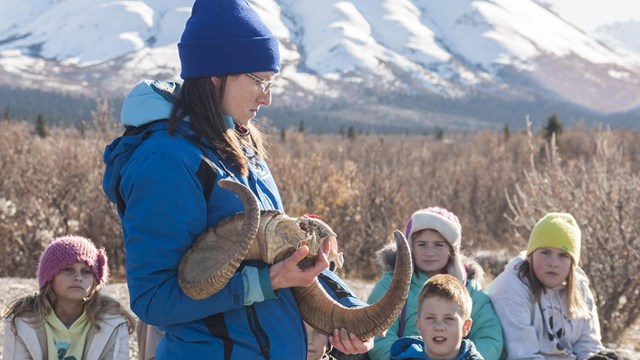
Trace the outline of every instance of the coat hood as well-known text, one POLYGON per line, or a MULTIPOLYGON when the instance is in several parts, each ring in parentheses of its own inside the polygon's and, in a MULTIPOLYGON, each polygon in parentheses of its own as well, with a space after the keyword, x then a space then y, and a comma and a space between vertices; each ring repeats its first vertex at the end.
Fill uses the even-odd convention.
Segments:
MULTIPOLYGON (((139 131, 132 135, 124 135, 115 139, 111 144, 106 147, 103 156, 103 161, 106 167, 103 179, 103 189, 110 202, 117 203, 116 188, 120 172, 135 151, 150 134, 146 130, 153 132, 168 129, 167 121, 156 121, 169 118, 179 85, 175 83, 145 80, 134 87, 124 100, 121 115, 121 123, 128 129, 148 125, 144 131, 139 131)), ((182 131, 191 131, 181 126, 182 131)))
POLYGON ((405 359, 424 359, 428 360, 424 352, 424 344, 422 338, 419 336, 409 336, 398 339, 394 342, 390 350, 390 359, 396 360, 405 359))
MULTIPOLYGON (((110 144, 106 147, 103 156, 103 161, 106 166, 103 178, 103 189, 108 199, 112 202, 117 204, 116 188, 120 186, 116 186, 119 181, 121 171, 136 150, 144 141, 148 136, 145 131, 133 136, 122 136, 117 138, 110 144)), ((148 129, 151 131, 166 130, 168 126, 167 122, 159 122, 153 125, 148 129)))
MULTIPOLYGON (((382 248, 376 251, 377 262, 383 271, 393 271, 395 264, 396 245, 393 243, 389 243, 382 248)), ((484 271, 480 265, 473 259, 464 255, 460 254, 459 255, 467 273, 467 280, 474 280, 478 282, 478 284, 483 284, 485 275, 484 271)))
POLYGON ((133 126, 138 127, 156 120, 169 118, 171 113, 174 102, 180 89, 180 84, 173 82, 164 82, 156 80, 144 80, 135 86, 126 97, 123 103, 121 113, 121 123, 125 126, 133 126))
MULTIPOLYGON (((418 336, 408 336, 396 340, 392 346, 390 352, 390 360, 410 360, 417 359, 432 360, 425 353, 425 346, 422 337, 418 336)), ((463 338, 458 355, 456 356, 454 360, 472 359, 476 360, 483 359, 471 341, 463 338)))

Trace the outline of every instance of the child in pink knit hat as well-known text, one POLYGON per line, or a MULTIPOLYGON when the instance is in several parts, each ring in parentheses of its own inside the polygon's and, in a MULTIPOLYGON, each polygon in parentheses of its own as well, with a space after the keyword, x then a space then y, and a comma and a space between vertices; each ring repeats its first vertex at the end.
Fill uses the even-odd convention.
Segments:
POLYGON ((40 257, 37 273, 39 292, 18 299, 11 304, 4 315, 6 321, 3 353, 6 358, 59 359, 129 359, 129 334, 133 332, 135 325, 135 318, 114 299, 98 292, 108 279, 109 275, 107 259, 104 249, 99 249, 88 239, 77 236, 67 236, 58 238, 48 245, 40 257))
MULTIPOLYGON (((438 274, 450 274, 465 285, 471 296, 473 305, 471 315, 473 326, 468 336, 482 356, 486 359, 499 359, 503 349, 503 338, 501 325, 488 297, 481 289, 484 273, 480 265, 472 259, 461 255, 462 228, 457 216, 446 209, 439 207, 431 207, 415 211, 406 223, 405 234, 410 246, 414 269, 407 301, 399 317, 388 330, 386 337, 375 337, 374 348, 367 353, 372 360, 389 359, 391 347, 395 341, 405 336, 417 336, 418 299, 421 290, 426 281, 438 274)), ((395 247, 390 244, 377 252, 379 262, 384 271, 381 278, 374 287, 368 299, 368 303, 374 303, 387 291, 393 276, 395 253, 395 247)))

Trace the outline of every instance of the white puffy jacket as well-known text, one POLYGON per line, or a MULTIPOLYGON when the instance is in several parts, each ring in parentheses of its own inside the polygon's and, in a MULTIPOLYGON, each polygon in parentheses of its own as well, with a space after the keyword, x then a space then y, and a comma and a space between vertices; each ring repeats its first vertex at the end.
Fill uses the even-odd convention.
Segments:
MULTIPOLYGON (((100 331, 93 327, 87 335, 82 360, 129 360, 129 334, 125 317, 113 315, 105 315, 105 319, 99 323, 100 331)), ((10 321, 5 319, 3 354, 3 359, 7 360, 28 359, 40 360, 49 358, 47 352, 47 339, 44 327, 35 328, 22 318, 17 318, 16 322, 17 334, 13 332, 10 321)))

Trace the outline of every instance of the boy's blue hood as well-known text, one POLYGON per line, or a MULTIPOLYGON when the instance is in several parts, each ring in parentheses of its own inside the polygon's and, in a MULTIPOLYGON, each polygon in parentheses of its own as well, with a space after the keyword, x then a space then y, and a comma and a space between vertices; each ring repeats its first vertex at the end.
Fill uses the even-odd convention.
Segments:
POLYGON ((390 358, 395 360, 406 359, 427 359, 424 350, 424 344, 420 336, 407 336, 399 339, 394 342, 390 350, 390 358))
MULTIPOLYGON (((127 127, 133 126, 138 127, 162 119, 168 119, 171 113, 173 102, 180 87, 177 83, 162 82, 155 80, 145 80, 135 86, 124 100, 121 115, 121 123, 127 127)), ((146 131, 135 135, 118 137, 106 147, 103 156, 103 161, 106 167, 103 179, 103 189, 109 200, 116 203, 116 184, 121 170, 137 148, 147 137, 146 131)), ((159 122, 148 127, 150 131, 166 130, 168 126, 167 122, 159 122)))
MULTIPOLYGON (((431 360, 425 353, 425 346, 422 337, 418 336, 407 336, 399 339, 394 342, 390 350, 390 359, 393 360, 412 359, 431 360)), ((471 341, 467 339, 463 339, 458 354, 454 360, 473 359, 482 359, 482 356, 477 351, 471 341)))

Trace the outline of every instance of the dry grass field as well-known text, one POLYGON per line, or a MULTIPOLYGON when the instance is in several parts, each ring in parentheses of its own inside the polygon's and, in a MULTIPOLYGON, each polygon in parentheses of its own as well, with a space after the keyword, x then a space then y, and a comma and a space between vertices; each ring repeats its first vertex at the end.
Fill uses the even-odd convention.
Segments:
MULTIPOLYGON (((0 305, 0 309, 4 309, 12 300, 18 297, 35 292, 37 287, 37 283, 35 279, 18 278, 0 278, 0 305)), ((616 344, 608 344, 611 346, 617 347, 618 351, 625 355, 628 360, 640 360, 640 322, 631 327, 625 332, 620 341, 616 344)), ((128 302, 129 298, 126 284, 122 283, 109 283, 102 292, 113 297, 120 301, 123 306, 128 307, 128 302)), ((355 279, 346 281, 358 296, 366 299, 373 286, 373 282, 355 279)), ((135 334, 132 334, 130 338, 130 353, 131 359, 137 359, 137 340, 135 334)), ((4 332, 4 322, 0 322, 0 333, 4 332)), ((2 358, 2 344, 0 341, 0 358, 2 358)))
MULTIPOLYGON (((373 135, 356 135, 354 140, 337 135, 314 135, 291 131, 271 133, 270 165, 280 188, 287 213, 295 217, 309 212, 318 215, 333 227, 346 258, 342 276, 369 284, 379 276, 374 252, 392 239, 392 230, 401 229, 412 212, 420 208, 437 205, 450 209, 461 218, 463 232, 462 249, 468 256, 482 252, 507 254, 500 258, 486 258, 482 263, 490 276, 500 270, 505 259, 525 247, 529 231, 537 219, 549 211, 567 211, 575 216, 583 230, 582 266, 590 278, 599 308, 603 336, 609 344, 623 341, 626 329, 636 329, 640 313, 640 200, 640 133, 572 128, 561 134, 555 143, 549 143, 537 132, 504 133, 447 134, 440 141, 431 136, 373 135)), ((73 233, 88 237, 107 249, 114 281, 124 280, 124 256, 119 222, 114 207, 108 203, 101 190, 103 148, 121 132, 98 112, 94 121, 78 129, 49 128, 47 137, 36 136, 33 124, 14 121, 0 121, 0 277, 33 277, 39 255, 45 244, 56 236, 73 233)))

